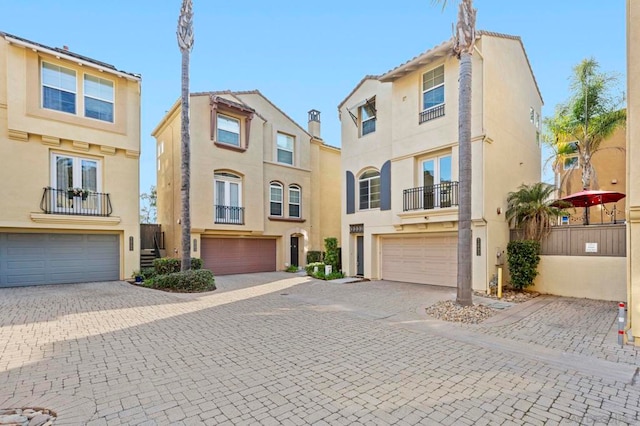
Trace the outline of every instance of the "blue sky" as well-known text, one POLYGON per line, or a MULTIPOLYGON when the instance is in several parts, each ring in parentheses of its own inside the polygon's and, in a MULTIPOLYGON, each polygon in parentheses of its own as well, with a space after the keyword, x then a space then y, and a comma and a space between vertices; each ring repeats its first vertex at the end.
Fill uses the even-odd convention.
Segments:
MULTIPOLYGON (((450 37, 457 9, 455 0, 444 11, 429 0, 406 0, 399 2, 324 0, 314 2, 273 0, 269 1, 220 2, 209 0, 194 0, 194 21, 195 41, 191 63, 191 91, 258 89, 305 128, 308 110, 314 108, 322 111, 322 136, 328 144, 340 146, 340 125, 337 114, 337 105, 365 75, 383 73, 450 37)), ((155 141, 149 134, 180 94, 180 55, 175 35, 181 0, 112 0, 108 2, 68 0, 0 0, 0 30, 54 47, 69 46, 70 50, 114 65, 119 69, 142 74, 142 124, 141 191, 146 192, 155 181, 155 141)), ((543 116, 551 115, 556 104, 568 97, 568 80, 573 66, 586 57, 593 57, 600 62, 603 71, 614 72, 620 76, 620 88, 625 86, 625 0, 547 0, 531 1, 475 0, 478 11, 477 28, 521 36, 545 101, 543 116)))

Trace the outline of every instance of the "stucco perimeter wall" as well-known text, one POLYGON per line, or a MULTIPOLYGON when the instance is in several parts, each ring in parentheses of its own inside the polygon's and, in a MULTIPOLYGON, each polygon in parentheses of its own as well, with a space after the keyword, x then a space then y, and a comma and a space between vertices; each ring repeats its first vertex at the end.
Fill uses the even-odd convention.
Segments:
POLYGON ((626 281, 626 257, 561 256, 542 256, 538 268, 539 274, 531 289, 542 293, 568 297, 584 298, 600 300, 625 301, 627 296, 626 281))

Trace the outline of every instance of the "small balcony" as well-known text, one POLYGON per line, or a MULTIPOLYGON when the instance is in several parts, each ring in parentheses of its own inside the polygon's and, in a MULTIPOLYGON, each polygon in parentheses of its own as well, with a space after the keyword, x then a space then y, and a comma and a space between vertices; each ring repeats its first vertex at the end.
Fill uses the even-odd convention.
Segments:
POLYGON ((219 205, 215 205, 215 224, 223 224, 244 225, 244 208, 242 207, 229 206, 219 205))
POLYGON ((40 205, 41 210, 46 214, 71 215, 109 217, 112 213, 112 207, 109 194, 95 192, 86 190, 72 189, 58 189, 47 187, 44 190, 40 205))
POLYGON ((419 117, 419 124, 423 124, 425 122, 441 117, 445 115, 445 104, 442 104, 424 111, 420 112, 419 117))
POLYGON ((458 182, 448 182, 429 186, 406 189, 403 192, 403 211, 429 210, 443 208, 448 208, 458 206, 458 182))

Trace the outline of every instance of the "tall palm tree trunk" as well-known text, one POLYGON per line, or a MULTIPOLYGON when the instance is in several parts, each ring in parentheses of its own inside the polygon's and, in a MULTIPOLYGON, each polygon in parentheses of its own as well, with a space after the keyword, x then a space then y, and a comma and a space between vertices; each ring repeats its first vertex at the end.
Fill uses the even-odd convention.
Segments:
POLYGON ((459 168, 459 207, 457 261, 458 259, 457 284, 457 303, 463 306, 472 305, 472 241, 471 218, 472 161, 471 134, 472 84, 472 54, 475 44, 475 33, 476 11, 473 7, 473 0, 462 0, 459 5, 458 21, 456 27, 454 50, 458 55, 460 61, 459 66, 459 114, 458 118, 459 168))
POLYGON ((471 289, 472 277, 472 257, 471 202, 472 171, 471 132, 472 69, 471 54, 464 50, 460 56, 459 95, 459 207, 458 242, 457 301, 459 305, 467 306, 472 304, 472 293, 471 289))
POLYGON ((181 237, 182 257, 181 270, 184 271, 191 269, 191 246, 190 242, 191 238, 190 197, 190 134, 189 111, 189 71, 190 51, 187 49, 182 52, 182 102, 181 107, 182 111, 181 122, 181 206, 181 237))
POLYGON ((190 138, 189 105, 190 98, 189 89, 189 72, 190 52, 192 48, 194 39, 193 34, 193 23, 192 0, 183 0, 180 16, 178 22, 177 34, 178 44, 182 54, 182 75, 181 98, 181 196, 182 203, 181 208, 181 244, 182 252, 181 271, 191 270, 191 246, 190 242, 191 238, 190 197, 190 138))

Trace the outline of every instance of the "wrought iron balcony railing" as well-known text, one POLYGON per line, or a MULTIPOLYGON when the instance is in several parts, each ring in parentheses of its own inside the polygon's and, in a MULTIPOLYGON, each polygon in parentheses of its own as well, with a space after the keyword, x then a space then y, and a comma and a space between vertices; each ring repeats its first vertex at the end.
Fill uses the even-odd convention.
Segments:
POLYGON ((445 115, 445 103, 440 105, 424 111, 420 112, 419 117, 419 124, 441 117, 445 115))
POLYGON ((221 205, 215 205, 215 223, 220 224, 229 224, 244 225, 244 208, 242 207, 227 206, 221 205))
POLYGON ((403 190, 403 211, 426 210, 458 206, 458 182, 448 182, 440 184, 422 187, 407 189, 403 190))
POLYGON ((44 190, 40 205, 41 210, 48 214, 74 215, 91 216, 99 216, 106 217, 110 216, 113 211, 109 194, 95 192, 86 190, 68 189, 58 189, 47 187, 44 190))

